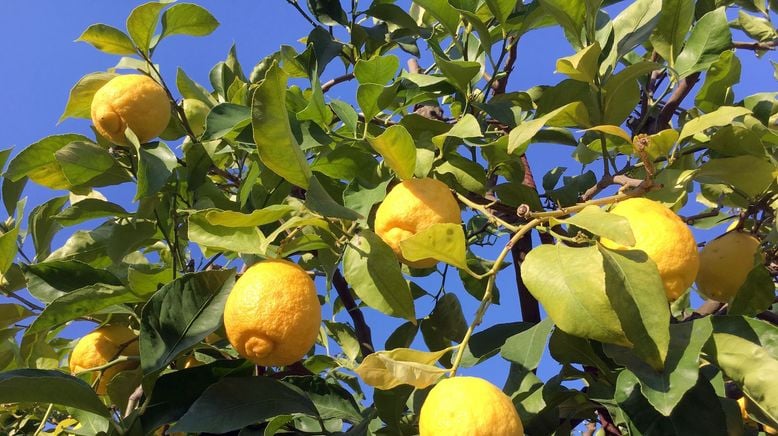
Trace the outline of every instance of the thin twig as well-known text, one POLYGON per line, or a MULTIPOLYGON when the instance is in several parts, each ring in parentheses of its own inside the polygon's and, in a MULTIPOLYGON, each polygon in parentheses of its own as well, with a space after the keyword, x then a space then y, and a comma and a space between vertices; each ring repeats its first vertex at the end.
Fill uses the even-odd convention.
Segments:
POLYGON ((375 350, 372 341, 371 331, 369 326, 365 320, 364 316, 359 307, 356 303, 352 295, 348 284, 339 269, 336 269, 333 275, 332 282, 346 310, 353 321, 356 335, 358 340, 363 357, 373 353, 375 350))
POLYGON ((349 73, 336 77, 324 83, 321 87, 322 92, 325 93, 337 84, 352 80, 355 78, 354 73, 349 73))
POLYGON ((305 11, 301 8, 296 0, 286 0, 287 3, 291 5, 301 14, 303 18, 311 24, 314 28, 319 26, 318 25, 314 20, 309 17, 305 11))
POLYGON ((29 308, 33 310, 42 311, 44 308, 30 301, 25 298, 20 296, 14 292, 9 292, 7 293, 3 292, 3 295, 17 300, 29 307, 29 308))
POLYGON ((758 42, 742 42, 736 41, 732 43, 732 48, 756 51, 771 50, 775 50, 778 45, 778 40, 772 40, 774 41, 758 42))
POLYGON ((629 188, 634 189, 639 189, 645 192, 649 190, 653 186, 653 182, 649 180, 638 179, 629 177, 625 175, 618 174, 614 176, 606 175, 595 185, 585 191, 581 196, 581 201, 589 201, 597 194, 606 188, 613 185, 621 185, 623 189, 629 188))
POLYGON ((656 121, 657 131, 663 130, 670 127, 670 122, 676 110, 691 91, 696 83, 699 81, 700 73, 698 72, 690 75, 681 80, 666 103, 660 111, 656 121))

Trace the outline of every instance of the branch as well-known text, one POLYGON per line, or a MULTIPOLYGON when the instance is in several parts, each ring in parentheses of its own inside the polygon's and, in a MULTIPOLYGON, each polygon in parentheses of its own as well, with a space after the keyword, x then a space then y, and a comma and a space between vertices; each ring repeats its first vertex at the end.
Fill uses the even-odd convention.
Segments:
POLYGON ((514 37, 507 38, 510 45, 504 69, 504 76, 494 81, 491 86, 495 95, 501 94, 505 93, 508 81, 516 60, 517 54, 517 44, 514 37))
POLYGON ((629 177, 625 175, 618 174, 614 176, 606 175, 594 186, 586 190, 581 196, 581 200, 585 202, 590 200, 597 194, 606 188, 613 185, 621 185, 620 191, 627 189, 638 189, 645 193, 653 187, 653 182, 649 180, 638 179, 629 177))
POLYGON ((700 78, 700 72, 691 74, 683 79, 682 79, 660 112, 656 121, 657 131, 658 131, 670 128, 670 122, 676 110, 684 99, 691 91, 694 86, 700 78))
POLYGON ((322 92, 325 93, 337 84, 352 80, 355 78, 354 73, 349 73, 336 77, 324 83, 321 88, 322 92))
POLYGON ((306 13, 299 5, 297 1, 298 0, 286 0, 287 3, 291 5, 300 13, 303 18, 311 24, 314 28, 318 26, 316 22, 309 17, 306 13))
POLYGON ((14 292, 3 292, 2 294, 6 296, 17 300, 29 307, 32 310, 42 311, 44 308, 30 301, 25 298, 20 296, 14 292))
POLYGON ((332 282, 343 304, 353 321, 357 338, 359 342, 361 352, 364 357, 371 354, 375 351, 372 341, 371 332, 370 328, 365 320, 364 316, 359 307, 356 303, 352 295, 348 284, 339 269, 336 269, 332 278, 332 282))
POLYGON ((756 51, 769 50, 775 50, 778 45, 778 40, 772 40, 774 41, 760 42, 740 42, 736 41, 732 43, 732 48, 756 51))
POLYGON ((607 435, 621 436, 622 434, 620 430, 615 426, 609 413, 606 409, 602 408, 596 411, 598 416, 601 427, 605 431, 607 435))

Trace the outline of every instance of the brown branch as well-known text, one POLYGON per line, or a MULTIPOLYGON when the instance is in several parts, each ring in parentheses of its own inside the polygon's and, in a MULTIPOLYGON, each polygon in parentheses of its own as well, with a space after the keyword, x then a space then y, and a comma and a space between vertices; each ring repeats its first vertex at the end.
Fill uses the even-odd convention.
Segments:
POLYGON ((778 40, 772 40, 774 41, 760 42, 740 42, 736 41, 732 43, 732 48, 756 51, 769 50, 775 50, 778 45, 778 40))
POLYGON ((585 191, 581 196, 581 201, 583 202, 591 200, 594 196, 606 188, 613 185, 621 185, 620 190, 633 189, 638 189, 642 191, 649 191, 654 185, 651 180, 647 180, 632 178, 622 174, 618 174, 614 176, 607 175, 597 182, 597 184, 585 191))
POLYGON ((670 128, 670 121, 681 103, 691 91, 695 84, 699 81, 700 73, 698 72, 690 75, 681 80, 669 99, 662 108, 656 120, 656 131, 660 131, 665 129, 670 128))
POLYGON ((771 311, 765 311, 756 315, 756 318, 772 323, 774 325, 778 326, 778 314, 775 313, 771 311))
POLYGON ((607 435, 621 436, 622 434, 618 427, 614 424, 608 410, 601 408, 596 411, 601 426, 607 435))
POLYGON ((324 83, 321 88, 322 92, 325 93, 337 84, 352 80, 355 78, 354 73, 349 73, 336 77, 324 83))
POLYGON ((491 85, 495 95, 504 94, 506 90, 508 80, 510 75, 513 70, 517 55, 517 44, 514 37, 510 37, 508 40, 508 44, 510 44, 508 55, 504 69, 505 75, 499 79, 495 80, 491 85))
POLYGON ((367 323, 361 310, 354 300, 348 284, 339 269, 336 269, 332 278, 332 282, 346 310, 352 319, 362 355, 365 357, 375 351, 371 335, 371 330, 367 323))

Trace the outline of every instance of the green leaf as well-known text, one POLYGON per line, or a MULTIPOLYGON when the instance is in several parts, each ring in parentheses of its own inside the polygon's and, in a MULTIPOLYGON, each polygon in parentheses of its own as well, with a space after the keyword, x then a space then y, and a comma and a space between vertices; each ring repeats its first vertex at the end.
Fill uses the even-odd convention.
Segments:
POLYGON ((346 26, 348 23, 348 19, 341 5, 339 0, 307 0, 308 7, 317 20, 326 26, 335 26, 339 24, 346 26))
POLYGON ((116 286, 99 283, 75 290, 61 296, 50 303, 46 307, 25 332, 25 337, 48 331, 52 328, 73 320, 82 316, 90 315, 109 307, 120 304, 140 302, 139 298, 123 286, 116 286))
POLYGON ((390 247, 374 233, 368 230, 363 230, 351 239, 344 252, 343 259, 344 276, 362 301, 369 306, 385 314, 406 319, 413 323, 416 323, 414 304, 408 285, 403 276, 396 258, 390 247))
POLYGON ((531 371, 537 368, 545 351, 549 336, 554 325, 550 318, 546 318, 539 323, 530 328, 519 333, 507 339, 501 349, 500 354, 506 359, 520 366, 523 371, 531 371))
POLYGON ((47 260, 77 260, 98 268, 121 262, 124 257, 147 243, 147 240, 153 236, 157 230, 154 222, 146 220, 118 220, 116 221, 109 221, 90 231, 77 231, 59 248, 50 255, 47 260))
POLYGON ((529 252, 521 267, 522 277, 527 287, 543 306, 549 316, 559 328, 568 333, 580 337, 627 346, 631 345, 625 335, 618 317, 606 293, 606 277, 602 266, 603 258, 596 247, 574 248, 559 244, 537 246, 529 252))
POLYGON ((172 432, 213 433, 224 433, 239 429, 257 422, 263 422, 280 415, 299 413, 316 416, 317 411, 313 403, 299 391, 280 381, 267 377, 232 377, 223 379, 208 387, 171 429, 172 432))
POLYGON ((412 179, 416 163, 416 146, 413 138, 403 125, 393 125, 382 132, 378 137, 372 138, 368 138, 368 141, 375 151, 379 153, 383 158, 385 164, 395 171, 399 178, 405 180, 412 179))
POLYGON ((447 0, 413 0, 413 3, 420 6, 442 24, 445 30, 452 36, 456 35, 460 19, 460 16, 456 9, 453 8, 447 0))
POLYGON ((29 291, 36 298, 47 304, 59 297, 73 291, 93 285, 102 284, 117 286, 122 284, 116 276, 106 270, 94 268, 82 262, 76 261, 66 261, 46 260, 48 261, 22 266, 27 274, 29 291), (42 283, 35 283, 34 279, 39 279, 42 283), (44 285, 50 287, 50 289, 44 289, 44 285))
POLYGON ((382 104, 381 97, 384 91, 384 87, 377 84, 372 84, 361 84, 357 89, 356 99, 359 106, 364 114, 366 120, 370 120, 382 110, 385 106, 382 104))
POLYGON ((143 264, 136 264, 128 267, 127 274, 127 282, 132 292, 137 295, 144 297, 149 296, 174 279, 174 272, 172 268, 167 266, 159 266, 143 264))
POLYGON ((734 101, 734 93, 732 87, 736 84, 740 82, 741 69, 741 65, 739 60, 732 51, 723 51, 720 56, 719 59, 712 63, 705 77, 705 81, 697 94, 695 98, 695 105, 704 112, 712 112, 722 106, 731 105, 734 101))
POLYGON ((356 134, 358 119, 358 114, 351 105, 341 100, 332 100, 330 103, 330 107, 341 122, 343 122, 344 126, 356 134))
POLYGON ((508 18, 515 8, 518 0, 485 0, 485 2, 490 11, 499 22, 503 24, 507 22, 508 18))
POLYGON ((130 173, 119 165, 107 149, 91 142, 84 142, 76 141, 68 144, 55 152, 54 156, 70 186, 70 187, 87 186, 102 186, 119 184, 131 180, 130 173))
POLYGON ((579 50, 583 48, 583 42, 581 39, 581 35, 586 19, 586 7, 584 2, 580 1, 554 0, 538 0, 538 3, 542 6, 542 10, 546 12, 558 22, 564 31, 565 35, 574 47, 579 50))
POLYGON ((633 246, 635 243, 635 239, 628 221, 623 217, 613 214, 608 213, 596 206, 592 205, 586 207, 579 212, 569 218, 557 220, 563 223, 576 226, 589 231, 596 235, 612 240, 624 246, 633 246))
POLYGON ((640 77, 648 74, 657 69, 662 68, 659 64, 644 61, 629 66, 612 77, 608 80, 603 88, 605 94, 604 103, 604 111, 603 124, 621 125, 637 104, 640 97, 639 92, 639 87, 637 81, 640 77))
POLYGON ((218 251, 223 251, 247 254, 263 254, 262 247, 266 239, 257 226, 243 227, 237 227, 211 224, 206 218, 206 213, 197 213, 189 216, 188 221, 188 239, 193 242, 203 247, 218 251))
MULTIPOLYGON (((67 200, 67 197, 55 197, 33 209, 28 218, 28 230, 32 236, 36 259, 44 259, 50 254, 51 246, 51 242, 55 234, 61 229, 61 225, 52 219, 52 216, 58 213, 62 208, 67 200)), ((1 265, 0 271, 6 272, 8 270, 1 265)))
POLYGON ((513 322, 493 325, 479 332, 473 334, 463 355, 461 363, 461 367, 472 367, 492 357, 498 353, 508 339, 518 334, 531 328, 535 324, 524 322, 513 322))
POLYGON ((164 143, 156 142, 142 145, 137 149, 139 157, 138 164, 136 200, 150 196, 156 195, 167 182, 178 164, 175 154, 164 143))
POLYGON ((434 57, 437 65, 441 72, 455 88, 464 94, 469 92, 471 82, 481 73, 482 66, 479 62, 471 61, 450 61, 438 56, 435 53, 434 57))
POLYGON ((261 209, 257 209, 248 214, 232 211, 224 211, 216 209, 212 209, 198 212, 199 213, 205 212, 205 218, 208 223, 216 226, 233 227, 253 227, 268 224, 283 218, 284 218, 297 208, 292 206, 283 204, 271 205, 261 209))
MULTIPOLYGON (((434 308, 430 315, 422 320, 420 326, 423 337, 425 343, 431 351, 439 351, 444 350, 450 347, 452 342, 461 343, 468 329, 468 324, 463 313, 461 303, 455 294, 451 293, 447 293, 440 298, 436 303, 434 308)), ((450 359, 451 354, 444 354, 440 360, 443 365, 449 367, 451 366, 450 359)))
POLYGON ((427 352, 406 348, 397 348, 390 351, 378 351, 367 356, 358 367, 354 370, 366 384, 381 390, 388 390, 404 384, 413 386, 420 390, 437 382, 447 371, 434 365, 448 350, 442 350, 434 352, 427 352))
POLYGON ((162 369, 180 353, 202 340, 221 325, 224 305, 234 282, 235 270, 215 270, 187 274, 166 285, 157 292, 143 308, 141 316, 140 343, 141 365, 146 374, 162 369))
POLYGON ((35 314, 21 305, 7 303, 5 304, 0 304, 0 328, 5 328, 17 322, 32 316, 35 314))
POLYGON ((358 60, 354 68, 354 74, 357 80, 362 84, 371 83, 381 85, 385 85, 393 79, 400 66, 400 62, 398 57, 394 55, 387 55, 385 56, 376 56, 368 60, 362 59, 358 60))
POLYGON ((466 258, 466 244, 464 232, 460 224, 440 223, 431 225, 427 228, 400 242, 403 258, 413 262, 432 258, 449 264, 457 268, 468 271, 468 264, 466 258))
POLYGON ((58 122, 61 122, 70 117, 75 118, 91 118, 91 103, 94 95, 100 88, 117 75, 114 73, 96 72, 85 75, 71 89, 66 107, 58 122))
POLYGON ((196 99, 206 103, 210 106, 214 106, 217 102, 203 86, 195 82, 187 76, 183 69, 177 68, 176 85, 182 97, 196 99))
POLYGON ((0 373, 0 400, 4 403, 38 403, 47 404, 52 403, 64 406, 71 407, 95 413, 102 416, 108 416, 109 412, 91 388, 86 382, 57 370, 20 369, 0 373))
POLYGON ((195 36, 204 36, 210 34, 218 27, 219 23, 205 8, 194 4, 184 3, 175 4, 162 14, 162 31, 161 38, 175 34, 181 34, 195 36))
POLYGON ((522 154, 534 136, 545 126, 553 121, 557 126, 560 122, 563 124, 588 124, 588 116, 586 108, 581 102, 574 102, 565 105, 537 118, 521 123, 509 133, 508 153, 522 154))
POLYGON ((259 84, 252 96, 252 117, 253 137, 256 144, 260 159, 271 170, 291 183, 301 187, 307 189, 311 175, 311 171, 303 153, 292 132, 286 105, 286 95, 287 75, 280 68, 275 61, 268 71, 263 82, 259 84))
POLYGON ((752 39, 763 42, 775 39, 778 35, 771 22, 764 18, 750 15, 740 10, 738 13, 738 17, 733 26, 742 30, 752 39))
POLYGON ((678 139, 680 141, 693 136, 706 130, 713 127, 724 126, 731 124, 733 120, 744 115, 751 114, 750 110, 744 107, 722 106, 713 112, 702 115, 689 121, 684 124, 678 139))
POLYGON ((108 54, 123 55, 132 55, 136 54, 135 47, 129 37, 122 31, 113 27, 103 24, 93 24, 86 29, 75 42, 83 41, 108 54))
POLYGON ((126 24, 128 32, 138 48, 144 53, 148 54, 152 44, 152 40, 157 27, 161 10, 166 6, 164 3, 154 2, 150 2, 141 5, 132 10, 127 19, 126 24))
POLYGON ((219 139, 224 137, 233 138, 238 136, 247 126, 251 124, 251 110, 245 106, 228 103, 220 103, 212 108, 206 117, 205 130, 201 139, 204 141, 219 139))
POLYGON ((602 64, 600 69, 601 73, 607 73, 609 69, 615 67, 617 61, 647 40, 659 21, 659 16, 663 3, 653 0, 637 0, 624 9, 613 21, 613 28, 614 46, 607 58, 602 64))
POLYGON ((620 127, 613 125, 598 125, 585 130, 588 131, 594 131, 617 137, 631 144, 632 143, 632 139, 630 135, 620 127))
POLYGON ((305 194, 306 205, 309 209, 326 217, 339 218, 355 221, 364 218, 358 213, 340 204, 334 200, 314 175, 309 184, 309 188, 305 194))
POLYGON ((727 315, 746 315, 751 316, 762 312, 771 305, 775 297, 775 286, 769 271, 761 264, 756 266, 751 270, 732 301, 728 304, 727 315))
POLYGON ((128 217, 132 215, 122 207, 114 203, 95 198, 87 198, 81 200, 51 217, 55 221, 64 226, 68 226, 78 224, 93 219, 105 217, 128 217))
POLYGON ((598 61, 601 51, 599 43, 595 41, 594 43, 584 48, 573 55, 558 59, 556 63, 556 72, 564 74, 574 80, 585 82, 593 82, 598 72, 598 61))
POLYGON ((86 142, 91 142, 87 137, 75 134, 66 134, 48 136, 35 143, 31 144, 10 161, 4 177, 16 182, 26 176, 34 182, 52 189, 66 189, 69 185, 67 179, 55 156, 56 151, 75 141, 86 142))
POLYGON ((693 0, 663 0, 659 21, 650 38, 650 41, 654 49, 662 58, 667 60, 670 66, 674 66, 676 58, 681 51, 686 36, 693 22, 695 5, 693 0))
POLYGON ((738 157, 712 159, 701 166, 694 178, 702 183, 723 183, 737 190, 747 196, 753 198, 765 191, 775 180, 778 171, 774 165, 766 159, 750 155, 743 155, 738 157))
POLYGON ((606 293, 620 321, 627 339, 634 345, 633 352, 655 369, 662 370, 668 351, 668 345, 670 341, 670 334, 667 327, 670 321, 670 313, 663 284, 655 265, 643 251, 612 250, 599 246, 603 261, 606 284, 606 293))
POLYGON ((683 49, 676 59, 675 69, 680 78, 685 77, 692 73, 705 70, 718 59, 721 53, 731 48, 732 41, 724 6, 706 14, 697 21, 683 49))

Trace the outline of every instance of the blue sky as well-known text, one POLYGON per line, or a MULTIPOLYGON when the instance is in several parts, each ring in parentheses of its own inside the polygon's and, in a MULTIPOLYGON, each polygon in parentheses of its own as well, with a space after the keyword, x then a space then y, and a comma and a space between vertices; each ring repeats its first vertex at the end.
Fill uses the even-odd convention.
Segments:
MULTIPOLYGON (((5 0, 0 3, 0 45, 4 59, 0 74, 0 99, 4 104, 0 121, 0 149, 14 147, 14 154, 29 144, 51 134, 72 132, 90 135, 89 120, 69 119, 58 125, 57 121, 64 108, 70 88, 86 73, 105 70, 115 65, 118 57, 102 53, 87 44, 73 42, 91 23, 103 23, 124 29, 125 18, 138 1, 39 0, 34 4, 20 0, 5 0)), ((154 56, 168 82, 175 83, 175 70, 181 66, 190 77, 203 84, 208 84, 208 73, 213 65, 224 58, 231 45, 236 44, 239 59, 246 71, 250 71, 257 61, 276 50, 283 43, 303 47, 297 40, 310 32, 310 26, 283 0, 196 1, 211 11, 221 24, 213 34, 200 38, 176 36, 164 40, 154 56)), ((524 36, 518 45, 518 59, 508 89, 521 90, 539 84, 553 84, 563 79, 554 73, 556 59, 573 53, 559 29, 543 29, 524 36)), ((750 52, 739 53, 743 66, 742 82, 736 89, 736 101, 755 92, 775 90, 772 67, 767 59, 758 59, 750 52)), ((489 309, 484 326, 521 320, 512 267, 499 274, 502 304, 489 309)), ((580 167, 568 157, 572 149, 562 146, 535 143, 528 153, 536 178, 540 179, 545 172, 558 165, 568 166, 574 174, 580 167)), ((508 362, 494 358, 477 368, 462 370, 463 374, 483 376, 501 387, 507 374, 508 362)), ((402 321, 386 317, 368 309, 366 315, 373 329, 375 345, 381 348, 385 339, 402 321)), ((462 290, 456 274, 450 273, 447 290, 459 294, 468 322, 472 319, 477 303, 462 290)), ((53 194, 49 191, 29 184, 25 193, 29 198, 27 211, 53 194)), ((101 189, 107 196, 118 195, 131 210, 132 188, 124 187, 101 189)), ((353 100, 353 88, 346 84, 331 90, 327 97, 353 100)), ((539 373, 544 379, 556 373, 557 367, 546 357, 539 373)), ((323 81, 343 72, 340 65, 333 63, 327 70, 323 81)), ((706 240, 716 232, 696 232, 698 239, 706 240)), ((417 309, 420 314, 429 309, 423 303, 417 309)), ((421 340, 417 340, 415 347, 425 348, 421 340)), ((347 321, 345 314, 341 313, 337 320, 347 321)), ((66 231, 54 243, 62 243, 66 231)), ((742 35, 736 34, 735 39, 746 40, 742 35)), ((691 97, 683 106, 691 106, 691 97)))

